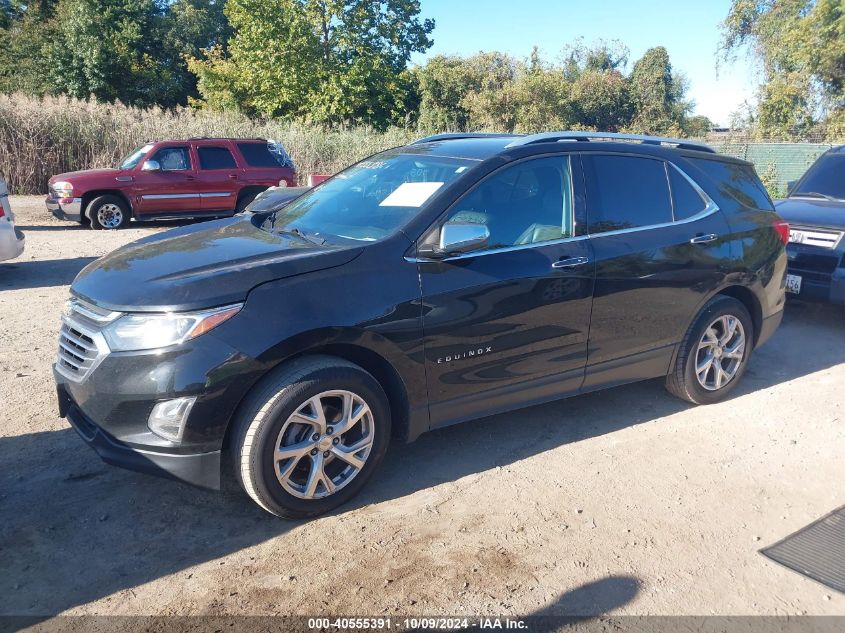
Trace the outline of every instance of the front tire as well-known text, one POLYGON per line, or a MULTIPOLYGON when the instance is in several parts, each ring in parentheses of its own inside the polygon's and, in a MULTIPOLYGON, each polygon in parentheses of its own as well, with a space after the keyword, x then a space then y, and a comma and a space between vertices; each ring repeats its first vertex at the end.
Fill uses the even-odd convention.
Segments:
POLYGON ((234 471, 244 491, 260 506, 272 514, 289 519, 303 519, 325 513, 347 502, 360 491, 383 459, 389 443, 391 419, 387 397, 375 378, 358 366, 339 358, 327 356, 312 356, 298 359, 277 369, 260 382, 241 407, 234 420, 232 452, 234 471))
POLYGON ((693 322, 682 341, 673 369, 667 376, 666 385, 668 391, 679 398, 695 404, 710 404, 724 399, 737 385, 745 371, 753 349, 754 334, 751 316, 741 302, 731 297, 718 295, 707 303, 693 322))
POLYGON ((119 229, 124 227, 130 222, 130 211, 125 201, 120 197, 113 195, 103 195, 92 200, 87 209, 86 215, 90 220, 91 228, 96 230, 105 229, 119 229))

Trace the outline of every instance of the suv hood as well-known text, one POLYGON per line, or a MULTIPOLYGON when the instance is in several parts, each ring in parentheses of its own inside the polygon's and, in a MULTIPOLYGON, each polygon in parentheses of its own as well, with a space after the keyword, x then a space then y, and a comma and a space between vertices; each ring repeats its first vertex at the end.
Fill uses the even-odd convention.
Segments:
POLYGON ((243 301, 251 289, 265 282, 345 264, 362 252, 363 246, 314 245, 297 238, 269 233, 257 227, 250 216, 238 216, 193 226, 182 227, 145 238, 120 248, 86 266, 75 279, 71 287, 71 293, 106 309, 118 311, 181 311, 207 308, 243 301))
POLYGON ((775 207, 778 214, 789 223, 798 226, 809 226, 833 228, 841 230, 845 228, 845 202, 811 198, 802 198, 797 197, 776 201, 775 207))
POLYGON ((55 175, 49 179, 48 184, 61 181, 74 181, 78 182, 90 179, 98 179, 104 176, 119 175, 125 171, 115 168, 101 168, 99 169, 94 169, 74 171, 55 175))

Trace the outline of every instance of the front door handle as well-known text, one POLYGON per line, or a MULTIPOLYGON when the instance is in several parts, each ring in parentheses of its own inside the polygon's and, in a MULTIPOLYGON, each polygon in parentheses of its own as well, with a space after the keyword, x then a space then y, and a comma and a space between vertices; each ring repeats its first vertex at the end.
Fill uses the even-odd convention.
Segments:
POLYGON ((552 264, 552 268, 556 269, 569 268, 576 267, 588 263, 589 259, 586 257, 575 257, 571 258, 561 259, 552 264))
POLYGON ((238 175, 236 174, 230 174, 229 177, 229 179, 233 180, 237 180, 238 179, 238 175))
POLYGON ((716 234, 700 234, 690 239, 690 244, 703 244, 712 242, 717 240, 719 236, 716 234))

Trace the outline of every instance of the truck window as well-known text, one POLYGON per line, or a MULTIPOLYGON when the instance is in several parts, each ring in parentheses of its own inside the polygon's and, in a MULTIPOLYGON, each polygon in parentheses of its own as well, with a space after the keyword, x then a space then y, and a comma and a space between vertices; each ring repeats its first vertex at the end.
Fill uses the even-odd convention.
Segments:
POLYGON ((232 169, 237 167, 236 162, 230 150, 222 147, 213 147, 201 146, 197 148, 201 169, 205 170, 232 169))

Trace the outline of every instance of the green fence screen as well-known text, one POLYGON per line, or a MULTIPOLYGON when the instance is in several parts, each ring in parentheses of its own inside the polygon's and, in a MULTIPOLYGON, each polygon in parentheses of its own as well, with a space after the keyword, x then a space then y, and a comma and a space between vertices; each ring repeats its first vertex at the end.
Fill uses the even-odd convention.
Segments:
POLYGON ((812 143, 717 143, 711 142, 711 146, 719 152, 753 162, 757 172, 771 193, 778 195, 785 195, 788 181, 797 180, 816 159, 820 155, 832 147, 832 144, 812 143))

